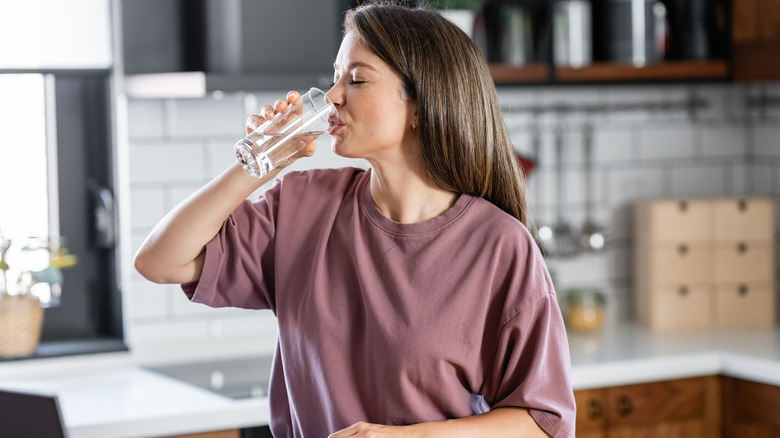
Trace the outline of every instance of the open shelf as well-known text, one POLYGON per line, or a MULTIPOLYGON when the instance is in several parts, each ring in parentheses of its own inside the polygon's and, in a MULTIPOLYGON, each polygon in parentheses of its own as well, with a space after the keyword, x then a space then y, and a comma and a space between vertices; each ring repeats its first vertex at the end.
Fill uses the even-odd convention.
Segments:
POLYGON ((555 79, 552 78, 550 67, 546 64, 540 63, 518 66, 492 63, 488 66, 496 84, 551 83, 600 82, 611 82, 695 80, 717 80, 729 78, 729 67, 726 60, 708 60, 706 61, 669 61, 638 67, 628 64, 605 62, 595 63, 581 68, 561 67, 555 67, 555 79))
POLYGON ((630 64, 610 63, 595 63, 583 68, 556 67, 557 80, 561 82, 612 82, 635 81, 678 80, 705 80, 728 79, 728 63, 723 60, 709 60, 707 61, 670 61, 647 65, 642 67, 636 67, 630 64))
POLYGON ((529 83, 545 83, 550 81, 550 69, 547 63, 533 63, 520 66, 516 66, 507 64, 493 63, 489 63, 489 69, 492 77, 496 84, 529 83))

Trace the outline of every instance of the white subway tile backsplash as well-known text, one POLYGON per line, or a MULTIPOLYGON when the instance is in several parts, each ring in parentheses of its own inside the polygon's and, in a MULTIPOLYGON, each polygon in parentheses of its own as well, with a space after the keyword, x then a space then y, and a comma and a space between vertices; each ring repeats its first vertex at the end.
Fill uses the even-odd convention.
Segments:
POLYGON ((129 294, 129 299, 125 302, 130 304, 126 313, 132 321, 147 318, 165 318, 169 313, 169 286, 157 284, 147 281, 132 281, 132 287, 124 293, 129 294))
POLYGON ((153 227, 169 210, 166 200, 166 194, 162 185, 160 188, 144 189, 136 189, 131 191, 130 196, 131 228, 153 227))
POLYGON ((755 155, 778 157, 780 158, 780 123, 776 119, 774 123, 768 124, 764 123, 754 128, 754 147, 753 151, 755 155))
POLYGON ((775 193, 775 180, 774 176, 778 171, 778 166, 765 163, 754 163, 751 169, 751 176, 750 180, 751 188, 751 193, 761 195, 770 195, 775 193))
POLYGON ((672 192, 672 196, 681 197, 705 197, 723 195, 727 190, 727 175, 724 166, 703 167, 682 166, 673 168, 671 172, 672 192))
POLYGON ((178 99, 170 101, 168 108, 170 124, 169 128, 171 137, 196 137, 216 135, 232 135, 241 138, 245 133, 245 120, 250 115, 245 113, 244 100, 239 96, 227 96, 221 99, 206 98, 202 99, 178 99))
MULTIPOLYGON (((502 87, 498 91, 508 131, 515 150, 532 156, 530 129, 534 123, 541 127, 542 142, 536 170, 530 175, 527 190, 530 219, 538 225, 555 223, 558 211, 555 152, 553 130, 562 119, 565 128, 563 202, 560 209, 573 229, 578 232, 585 218, 585 196, 582 124, 587 120, 594 122, 594 218, 607 229, 609 248, 604 253, 581 255, 568 260, 548 259, 561 290, 583 286, 603 288, 608 294, 610 318, 624 319, 633 313, 631 286, 633 230, 632 209, 636 199, 681 196, 728 196, 767 194, 780 198, 780 110, 773 108, 746 108, 746 96, 780 95, 780 85, 676 84, 660 85, 549 87, 502 87), (610 112, 557 114, 547 111, 536 120, 531 113, 516 111, 530 106, 632 104, 683 102, 692 95, 707 100, 709 106, 692 114, 683 109, 657 111, 639 110, 610 112)), ((286 91, 225 95, 222 99, 162 100, 129 101, 131 244, 134 253, 154 224, 168 211, 234 162, 233 145, 244 133, 244 120, 262 106, 284 97, 286 91)), ((127 292, 130 344, 145 347, 202 341, 225 342, 243 339, 261 339, 262 349, 271 351, 276 340, 274 316, 269 312, 210 308, 189 302, 177 285, 158 286, 133 273, 127 292)), ((284 171, 312 168, 351 166, 366 168, 366 161, 341 158, 332 153, 329 136, 321 137, 315 157, 300 160, 284 171)), ((257 191, 269 189, 271 182, 257 191)))
POLYGON ((639 130, 639 158, 651 160, 656 159, 687 158, 693 156, 695 148, 694 141, 694 131, 689 127, 664 127, 644 128, 639 130))
POLYGON ((716 124, 711 122, 700 125, 699 130, 701 137, 701 145, 699 149, 699 155, 706 157, 715 156, 724 156, 733 157, 737 159, 744 157, 747 151, 746 132, 744 127, 736 123, 716 124))
POLYGON ((175 181, 202 181, 205 177, 205 151, 201 142, 189 142, 169 143, 161 142, 157 144, 145 144, 141 145, 131 144, 129 153, 130 163, 130 178, 131 184, 138 183, 161 183, 175 181))
POLYGON ((138 100, 130 99, 127 106, 129 123, 128 126, 128 134, 130 138, 147 137, 161 137, 165 135, 165 125, 166 121, 165 117, 163 104, 161 100, 154 100, 148 99, 138 100))
POLYGON ((645 198, 654 198, 668 196, 668 192, 665 184, 667 180, 667 172, 662 167, 651 167, 647 166, 636 168, 635 167, 610 170, 609 195, 609 200, 614 207, 631 202, 636 199, 645 198))
POLYGON ((626 129, 618 129, 608 127, 594 130, 593 145, 594 160, 598 163, 628 163, 635 158, 636 142, 634 138, 634 132, 626 129))

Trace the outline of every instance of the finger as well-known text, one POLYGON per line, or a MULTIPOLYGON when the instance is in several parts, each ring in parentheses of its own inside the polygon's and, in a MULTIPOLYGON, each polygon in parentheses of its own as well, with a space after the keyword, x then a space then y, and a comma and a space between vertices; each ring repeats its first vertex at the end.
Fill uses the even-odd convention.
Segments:
POLYGON ((310 142, 303 148, 298 152, 296 153, 295 158, 309 157, 313 156, 316 150, 317 146, 316 142, 310 142))
POLYGON ((270 120, 274 115, 274 111, 272 106, 270 105, 264 105, 261 109, 259 114, 267 120, 270 120))
POLYGON ((342 438, 354 436, 361 430, 364 423, 358 422, 346 428, 332 434, 327 438, 342 438))
POLYGON ((246 121, 246 130, 248 134, 252 132, 265 122, 265 120, 262 116, 258 115, 250 115, 246 121))
POLYGON ((288 106, 288 102, 285 100, 280 99, 275 102, 274 107, 274 111, 277 112, 283 112, 286 110, 288 106))
POLYGON ((290 104, 294 104, 298 102, 299 101, 301 97, 299 93, 298 92, 293 90, 293 91, 288 92, 287 96, 287 100, 290 104))

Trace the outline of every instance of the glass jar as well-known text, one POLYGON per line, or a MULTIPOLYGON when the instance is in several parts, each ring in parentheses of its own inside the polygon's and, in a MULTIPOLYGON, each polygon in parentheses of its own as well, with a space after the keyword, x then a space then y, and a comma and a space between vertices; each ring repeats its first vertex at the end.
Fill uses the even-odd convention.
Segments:
POLYGON ((566 296, 564 310, 564 320, 568 328, 577 331, 592 331, 600 329, 603 326, 605 318, 605 295, 600 289, 574 289, 567 291, 566 296))

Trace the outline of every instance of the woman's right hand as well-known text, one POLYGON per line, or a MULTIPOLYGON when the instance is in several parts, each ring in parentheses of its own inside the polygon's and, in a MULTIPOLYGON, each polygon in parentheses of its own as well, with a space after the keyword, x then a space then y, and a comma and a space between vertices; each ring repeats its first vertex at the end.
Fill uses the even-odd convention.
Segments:
MULTIPOLYGON (((274 105, 266 105, 261 108, 260 114, 250 115, 246 121, 246 127, 247 135, 251 133, 264 123, 269 120, 273 119, 277 114, 282 113, 287 110, 288 106, 299 102, 301 98, 300 94, 295 91, 289 91, 286 97, 286 100, 280 99, 275 102, 274 105)), ((283 168, 289 166, 299 158, 304 157, 309 157, 313 155, 316 149, 316 144, 313 140, 290 158, 281 163, 278 167, 283 168)))

